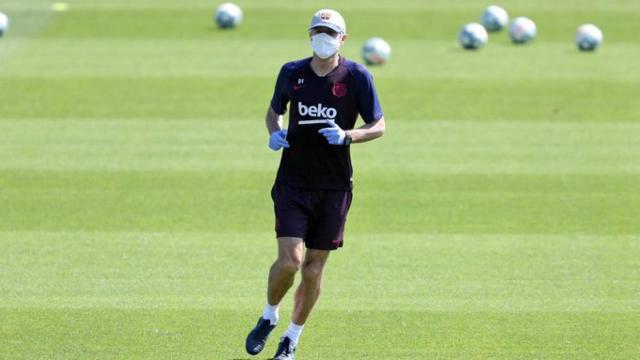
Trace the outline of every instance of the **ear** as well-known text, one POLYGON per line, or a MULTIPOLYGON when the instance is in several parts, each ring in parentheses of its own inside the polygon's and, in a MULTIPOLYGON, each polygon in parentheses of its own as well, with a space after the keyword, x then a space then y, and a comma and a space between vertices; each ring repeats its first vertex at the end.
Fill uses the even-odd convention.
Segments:
POLYGON ((344 43, 347 39, 348 35, 347 34, 343 34, 341 37, 341 43, 344 43))

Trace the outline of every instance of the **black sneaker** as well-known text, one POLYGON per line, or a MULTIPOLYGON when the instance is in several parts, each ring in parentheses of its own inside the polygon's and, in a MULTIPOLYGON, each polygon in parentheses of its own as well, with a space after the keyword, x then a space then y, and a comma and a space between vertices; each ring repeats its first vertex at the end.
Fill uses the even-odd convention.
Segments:
POLYGON ((288 337, 282 337, 278 347, 278 349, 273 359, 274 360, 294 360, 295 356, 294 354, 296 349, 294 345, 293 345, 288 337))
POLYGON ((256 355, 262 351, 265 345, 267 339, 270 333, 277 325, 271 325, 270 320, 265 319, 261 317, 254 328, 247 337, 246 342, 246 351, 251 355, 256 355))

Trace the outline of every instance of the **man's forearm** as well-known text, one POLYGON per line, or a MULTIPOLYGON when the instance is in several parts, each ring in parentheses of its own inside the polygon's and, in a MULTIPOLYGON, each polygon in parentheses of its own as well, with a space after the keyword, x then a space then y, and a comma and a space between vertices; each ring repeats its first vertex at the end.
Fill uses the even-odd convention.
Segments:
POLYGON ((380 137, 384 134, 385 130, 385 123, 384 117, 372 123, 366 124, 361 127, 357 129, 348 130, 347 132, 351 137, 351 143, 358 143, 370 141, 380 137))
POLYGON ((266 127, 269 133, 270 134, 271 134, 275 131, 281 130, 282 129, 283 119, 282 115, 277 114, 270 106, 269 108, 266 115, 266 127))

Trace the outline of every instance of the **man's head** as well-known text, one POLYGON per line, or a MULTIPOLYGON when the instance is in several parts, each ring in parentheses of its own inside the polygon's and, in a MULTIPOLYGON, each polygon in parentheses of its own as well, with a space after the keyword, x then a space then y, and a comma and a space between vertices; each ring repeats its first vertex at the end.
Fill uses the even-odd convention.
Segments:
POLYGON ((308 30, 311 41, 311 45, 316 55, 322 59, 328 58, 337 53, 343 43, 346 39, 346 25, 343 17, 337 11, 330 9, 323 9, 316 12, 312 17, 310 26, 308 30))

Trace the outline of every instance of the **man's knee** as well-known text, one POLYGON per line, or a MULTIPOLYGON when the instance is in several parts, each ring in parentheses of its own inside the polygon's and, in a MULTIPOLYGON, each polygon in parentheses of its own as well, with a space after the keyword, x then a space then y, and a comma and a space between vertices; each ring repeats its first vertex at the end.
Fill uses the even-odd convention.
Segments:
POLYGON ((279 270, 286 273, 293 274, 300 270, 302 262, 302 258, 295 256, 288 256, 286 257, 281 257, 277 260, 276 264, 279 270))
POLYGON ((309 262, 305 262, 302 268, 302 275, 305 281, 316 281, 321 278, 324 270, 324 263, 320 261, 313 261, 309 262))
POLYGON ((279 245, 278 258, 275 264, 279 271, 286 273, 293 274, 300 270, 303 257, 303 239, 287 237, 283 237, 278 239, 279 245))

